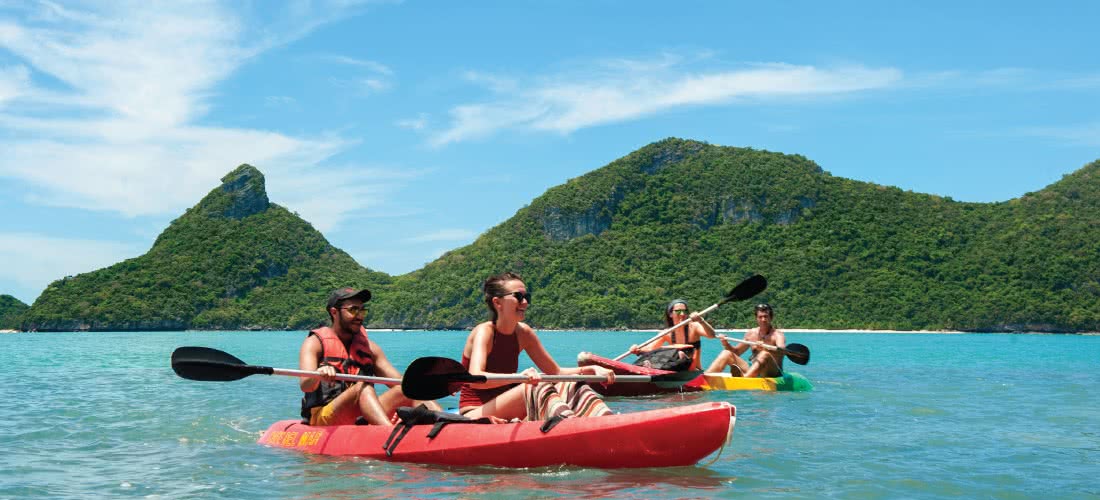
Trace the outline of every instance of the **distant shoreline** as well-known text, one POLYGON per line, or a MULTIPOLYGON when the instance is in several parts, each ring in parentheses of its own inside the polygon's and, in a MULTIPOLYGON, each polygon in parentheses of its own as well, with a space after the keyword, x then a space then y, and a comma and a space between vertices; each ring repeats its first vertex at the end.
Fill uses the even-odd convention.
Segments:
MULTIPOLYGON (((986 332, 943 330, 882 330, 860 329, 817 329, 795 328, 778 328, 785 333, 838 333, 845 334, 849 333, 866 334, 935 334, 952 335, 975 334, 1026 334, 1098 336, 1100 332, 1004 332, 990 331, 986 332)), ((534 328, 538 332, 612 332, 635 333, 657 333, 659 329, 599 329, 577 328, 534 328)), ((453 329, 437 330, 429 330, 417 328, 404 329, 384 328, 366 330, 369 332, 396 332, 419 331, 470 331, 453 329)), ((729 334, 744 334, 747 329, 715 329, 716 333, 729 334)))
MULTIPOLYGON (((974 334, 1027 334, 1099 336, 1100 332, 996 332, 992 331, 986 332, 975 332, 944 330, 916 330, 912 331, 896 330, 844 329, 816 329, 794 328, 778 328, 785 333, 840 333, 845 334, 849 333, 868 334, 936 334, 951 335, 974 334)), ((658 329, 633 329, 611 330, 569 329, 535 329, 542 332, 591 331, 609 331, 639 333, 657 333, 658 329)), ((716 332, 726 334, 744 334, 747 329, 715 329, 716 332)))
MULTIPOLYGON (((815 333, 866 334, 926 334, 949 335, 976 334, 1011 334, 1100 336, 1100 332, 1005 332, 991 331, 985 332, 942 330, 882 330, 860 329, 817 329, 795 328, 779 328, 786 333, 815 333)), ((535 328, 539 332, 612 332, 635 333, 657 333, 659 329, 597 329, 575 328, 535 328)), ((370 332, 398 332, 421 331, 470 331, 465 329, 443 330, 430 330, 418 328, 403 329, 391 328, 366 329, 370 332)), ((26 332, 21 330, 9 330, 0 330, 0 334, 31 333, 63 333, 67 332, 88 333, 97 333, 92 331, 79 330, 65 331, 26 332)), ((248 330, 177 330, 183 332, 238 331, 307 331, 305 330, 248 330)), ((717 333, 743 335, 747 329, 716 329, 717 333)), ((155 330, 159 331, 178 331, 176 330, 155 330)))

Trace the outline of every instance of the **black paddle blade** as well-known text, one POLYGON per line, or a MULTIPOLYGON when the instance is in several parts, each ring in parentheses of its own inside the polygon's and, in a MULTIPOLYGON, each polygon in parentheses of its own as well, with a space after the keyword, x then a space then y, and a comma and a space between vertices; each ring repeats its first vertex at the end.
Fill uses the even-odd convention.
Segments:
POLYGON ((220 350, 203 347, 179 347, 173 353, 171 359, 172 368, 178 376, 191 380, 202 381, 235 381, 257 373, 270 374, 272 369, 268 367, 246 365, 242 360, 220 350))
POLYGON ((662 388, 677 388, 690 381, 693 380, 703 373, 703 370, 687 370, 668 374, 656 375, 651 377, 651 382, 662 388))
POLYGON ((796 343, 786 345, 784 350, 787 357, 796 364, 805 365, 810 361, 810 350, 804 345, 796 343))
POLYGON ((748 299, 755 296, 764 291, 767 287, 767 279, 760 275, 754 275, 740 283, 734 288, 730 292, 722 301, 722 303, 733 301, 739 301, 748 299))
POLYGON ((424 357, 414 360, 407 368, 403 376, 401 386, 403 393, 411 399, 424 401, 438 399, 455 393, 466 383, 478 383, 487 381, 485 377, 472 375, 463 367, 461 363, 452 359, 440 357, 424 357))

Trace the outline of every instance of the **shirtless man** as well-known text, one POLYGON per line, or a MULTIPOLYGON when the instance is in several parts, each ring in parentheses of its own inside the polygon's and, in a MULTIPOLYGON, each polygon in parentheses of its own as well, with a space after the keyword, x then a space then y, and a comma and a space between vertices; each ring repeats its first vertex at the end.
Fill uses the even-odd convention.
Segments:
MULTIPOLYGON (((732 375, 747 377, 777 377, 782 375, 783 354, 758 347, 752 346, 751 365, 739 356, 751 347, 746 344, 731 345, 724 335, 718 336, 725 350, 721 353, 705 372, 721 372, 729 365, 732 375)), ((755 316, 758 327, 747 331, 744 340, 758 342, 782 348, 786 348, 786 341, 784 333, 780 330, 776 329, 772 323, 774 316, 773 308, 768 304, 760 304, 755 307, 755 316)))

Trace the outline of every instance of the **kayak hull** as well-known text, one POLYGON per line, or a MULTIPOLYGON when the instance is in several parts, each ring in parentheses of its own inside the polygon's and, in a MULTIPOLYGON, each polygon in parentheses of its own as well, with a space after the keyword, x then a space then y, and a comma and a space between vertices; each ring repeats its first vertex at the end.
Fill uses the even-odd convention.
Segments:
POLYGON ((541 422, 525 422, 502 424, 447 424, 435 438, 428 438, 432 425, 413 426, 388 457, 382 446, 394 428, 368 425, 309 426, 293 419, 272 424, 259 440, 260 444, 322 455, 361 457, 386 461, 462 466, 491 466, 521 468, 563 465, 599 468, 663 467, 692 465, 721 447, 731 435, 736 418, 736 408, 728 403, 715 402, 673 408, 599 417, 565 419, 546 433, 540 431, 541 422))
POLYGON ((726 373, 706 373, 702 375, 703 379, 702 390, 712 391, 719 390, 725 391, 746 390, 773 391, 789 391, 798 392, 812 390, 813 386, 807 378, 800 374, 791 372, 780 377, 768 378, 756 378, 736 377, 726 373))
MULTIPOLYGON (((751 390, 766 391, 811 391, 813 387, 808 379, 800 374, 791 372, 780 377, 768 378, 756 378, 736 377, 726 373, 705 373, 677 388, 661 387, 654 384, 589 384, 593 389, 605 396, 615 396, 630 397, 682 392, 751 390)), ((674 372, 643 367, 617 361, 589 353, 583 353, 578 358, 578 366, 598 365, 613 370, 618 374, 631 375, 660 375, 674 372)))

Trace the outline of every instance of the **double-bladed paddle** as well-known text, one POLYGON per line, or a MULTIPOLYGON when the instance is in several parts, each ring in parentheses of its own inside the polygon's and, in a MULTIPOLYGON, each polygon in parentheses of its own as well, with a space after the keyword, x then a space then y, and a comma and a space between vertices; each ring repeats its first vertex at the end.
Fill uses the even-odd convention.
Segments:
MULTIPOLYGON (((713 311, 723 304, 734 301, 739 301, 748 299, 760 293, 766 289, 767 285, 767 279, 760 275, 753 275, 740 283, 735 287, 721 300, 717 303, 697 313, 701 316, 713 311)), ((643 347, 656 341, 678 328, 692 321, 690 317, 662 331, 639 346, 643 347)), ((614 358, 615 362, 621 360, 632 353, 628 351, 614 358)))
MULTIPOLYGON (((204 347, 179 347, 171 355, 171 365, 176 374, 183 378, 200 381, 235 381, 256 374, 290 376, 302 378, 321 378, 318 372, 267 367, 246 364, 241 360, 223 351, 204 347)), ((344 381, 375 383, 390 385, 400 385, 401 380, 394 378, 338 374, 333 379, 344 381)))
MULTIPOLYGON (((495 381, 526 382, 527 376, 520 374, 496 374, 474 375, 468 372, 461 363, 452 359, 440 357, 422 357, 413 361, 406 369, 401 383, 404 394, 410 398, 417 400, 433 400, 448 396, 456 392, 466 383, 483 383, 491 380, 495 381)), ((639 375, 616 375, 615 382, 638 383, 654 383, 662 387, 678 387, 700 375, 702 371, 683 371, 673 373, 653 376, 639 375)), ((541 382, 581 381, 597 383, 606 381, 605 376, 593 375, 541 375, 541 382)))
POLYGON ((762 348, 769 351, 775 352, 779 352, 785 355, 793 362, 801 365, 805 365, 809 362, 810 356, 809 348, 804 345, 796 343, 788 344, 783 348, 757 341, 749 341, 741 339, 722 336, 718 336, 725 339, 725 340, 762 348))

